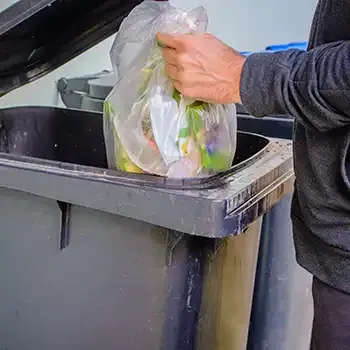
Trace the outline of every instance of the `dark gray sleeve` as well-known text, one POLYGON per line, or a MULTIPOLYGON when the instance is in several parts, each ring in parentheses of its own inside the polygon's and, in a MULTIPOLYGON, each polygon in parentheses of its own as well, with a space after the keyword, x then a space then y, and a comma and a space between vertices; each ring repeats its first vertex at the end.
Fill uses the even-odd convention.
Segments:
POLYGON ((320 46, 309 51, 291 50, 273 53, 258 53, 248 56, 244 65, 241 78, 241 98, 243 106, 251 115, 259 117, 274 114, 289 114, 296 117, 298 121, 307 127, 312 127, 322 132, 350 124, 350 41, 343 41, 320 46))

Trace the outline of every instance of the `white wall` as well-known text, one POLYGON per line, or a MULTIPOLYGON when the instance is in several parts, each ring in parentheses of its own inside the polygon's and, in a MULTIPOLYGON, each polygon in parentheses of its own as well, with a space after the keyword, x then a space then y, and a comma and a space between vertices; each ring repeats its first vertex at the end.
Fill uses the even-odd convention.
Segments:
MULTIPOLYGON (((202 4, 207 9, 210 22, 209 31, 218 36, 228 44, 241 51, 256 50, 262 49, 269 44, 282 43, 307 39, 309 29, 316 0, 245 0, 241 1, 235 0, 171 0, 174 5, 185 9, 189 9, 202 4)), ((40 80, 13 92, 0 99, 0 107, 19 105, 57 105, 59 101, 55 81, 62 77, 72 77, 92 73, 111 68, 108 53, 113 38, 110 38, 40 80)), ((0 0, 0 11, 15 1, 13 0, 0 0)))
POLYGON ((313 13, 317 0, 206 0, 172 0, 173 4, 182 8, 187 9, 197 6, 202 5, 207 9, 210 23, 209 27, 209 31, 218 36, 228 44, 241 51, 258 50, 263 48, 270 44, 279 43, 284 43, 292 41, 306 41, 307 39, 313 13))

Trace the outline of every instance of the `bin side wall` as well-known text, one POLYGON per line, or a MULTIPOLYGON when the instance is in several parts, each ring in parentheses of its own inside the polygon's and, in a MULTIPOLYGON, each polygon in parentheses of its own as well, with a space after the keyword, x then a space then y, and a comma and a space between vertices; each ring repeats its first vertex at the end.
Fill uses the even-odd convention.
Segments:
POLYGON ((70 238, 67 248, 60 250, 61 211, 56 201, 20 191, 0 188, 0 327, 1 346, 12 350, 33 349, 67 350, 124 349, 142 350, 147 349, 192 350, 196 347, 201 350, 243 349, 247 338, 261 223, 261 218, 253 224, 240 236, 219 240, 191 236, 120 216, 78 206, 72 205, 69 226, 70 238))
POLYGON ((204 285, 202 307, 199 325, 199 332, 197 350, 212 350, 245 349, 247 341, 253 292, 260 236, 261 224, 261 218, 256 221, 243 233, 237 236, 218 241, 218 247, 213 257, 209 260, 205 270, 204 279, 204 285))
MULTIPOLYGON (((0 193, 0 336, 2 348, 17 350, 26 349, 40 349, 93 350, 98 349, 115 350, 117 344, 119 349, 161 349, 163 338, 163 325, 166 321, 165 305, 170 283, 166 264, 167 248, 167 233, 165 229, 126 218, 80 207, 73 206, 70 227, 70 243, 66 249, 59 250, 60 209, 55 201, 17 191, 1 188, 0 193)), ((176 297, 182 293, 181 281, 186 281, 186 276, 178 272, 177 276, 180 281, 174 294, 178 307, 172 307, 175 311, 180 309, 180 301, 176 297)), ((177 262, 184 264, 187 260, 185 243, 177 255, 177 262)))

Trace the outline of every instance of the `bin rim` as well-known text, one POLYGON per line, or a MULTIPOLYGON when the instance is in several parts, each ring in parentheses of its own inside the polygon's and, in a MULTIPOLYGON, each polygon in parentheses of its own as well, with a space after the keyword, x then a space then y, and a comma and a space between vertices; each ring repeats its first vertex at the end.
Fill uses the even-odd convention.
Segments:
MULTIPOLYGON (((112 184, 130 186, 139 186, 156 189, 179 190, 204 190, 216 188, 225 184, 228 178, 251 165, 263 157, 269 150, 271 146, 269 139, 267 137, 254 133, 238 131, 238 135, 249 135, 259 140, 264 146, 252 156, 234 165, 228 170, 219 172, 207 177, 203 177, 183 179, 169 178, 146 174, 137 174, 125 172, 117 170, 56 161, 27 156, 11 154, 0 152, 0 165, 10 167, 27 169, 38 173, 43 172, 47 174, 60 174, 72 178, 76 177, 83 178, 93 181, 103 181, 112 184)), ((37 110, 60 111, 67 113, 67 108, 36 106, 22 106, 20 107, 11 107, 2 109, 0 113, 5 113, 8 111, 16 111, 19 115, 22 111, 28 112, 37 110)), ((96 114, 97 117, 101 117, 101 113, 97 112, 84 111, 77 109, 69 109, 75 113, 82 114, 88 113, 91 114, 96 114)))

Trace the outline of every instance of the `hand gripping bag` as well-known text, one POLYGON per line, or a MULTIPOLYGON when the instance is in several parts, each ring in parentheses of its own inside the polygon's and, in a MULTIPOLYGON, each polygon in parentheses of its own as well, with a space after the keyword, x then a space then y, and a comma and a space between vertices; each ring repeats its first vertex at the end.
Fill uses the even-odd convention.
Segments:
POLYGON ((236 131, 237 127, 236 110, 234 105, 219 105, 190 100, 175 90, 170 79, 166 75, 161 49, 155 38, 157 32, 189 34, 194 33, 205 33, 208 22, 206 12, 202 6, 188 12, 175 8, 168 3, 147 0, 134 8, 122 24, 113 44, 110 55, 113 67, 118 79, 117 83, 107 98, 104 105, 104 130, 109 167, 129 172, 146 173, 164 176, 185 178, 190 177, 207 176, 227 169, 231 166, 236 147, 236 131))

